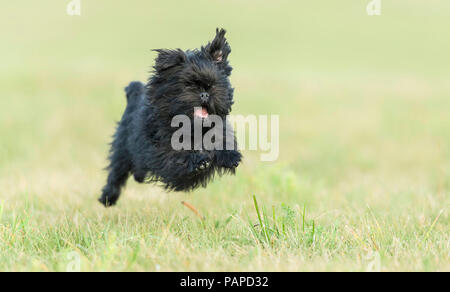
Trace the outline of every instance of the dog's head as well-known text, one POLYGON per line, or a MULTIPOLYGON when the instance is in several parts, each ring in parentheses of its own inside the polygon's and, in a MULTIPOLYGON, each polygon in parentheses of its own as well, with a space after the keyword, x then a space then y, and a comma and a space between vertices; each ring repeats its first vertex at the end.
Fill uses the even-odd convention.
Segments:
POLYGON ((225 37, 225 29, 217 29, 215 38, 205 46, 195 50, 183 51, 179 49, 175 50, 168 50, 164 49, 156 50, 158 53, 154 67, 154 74, 149 83, 149 93, 153 98, 152 102, 157 106, 160 112, 162 111, 172 117, 176 115, 183 114, 192 117, 206 118, 211 114, 224 117, 231 111, 231 107, 233 103, 233 89, 229 81, 229 77, 232 69, 229 65, 228 58, 231 49, 225 37), (194 108, 199 108, 195 113, 194 108))

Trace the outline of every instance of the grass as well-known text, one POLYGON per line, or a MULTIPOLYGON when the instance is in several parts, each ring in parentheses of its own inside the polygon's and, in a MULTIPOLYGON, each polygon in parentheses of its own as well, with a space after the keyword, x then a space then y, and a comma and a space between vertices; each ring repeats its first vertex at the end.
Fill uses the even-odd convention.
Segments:
POLYGON ((44 0, 33 3, 18 1, 2 4, 0 23, 3 42, 8 45, 1 46, 0 91, 0 271, 11 271, 161 271, 449 271, 450 129, 449 42, 445 37, 450 21, 445 13, 450 7, 449 1, 383 1, 382 17, 367 17, 364 1, 275 1, 173 1, 157 2, 137 0, 119 3, 103 0, 82 2, 82 17, 65 16, 65 1, 44 0), (107 144, 124 107, 123 87, 131 80, 146 80, 154 55, 149 49, 164 47, 194 48, 210 38, 216 26, 227 27, 233 52, 230 56, 234 71, 231 81, 236 89, 235 114, 280 114, 280 158, 273 163, 260 162, 258 152, 244 151, 245 159, 236 176, 220 178, 207 187, 189 194, 165 193, 158 186, 140 185, 130 181, 117 207, 105 210, 96 201, 105 179, 107 144))

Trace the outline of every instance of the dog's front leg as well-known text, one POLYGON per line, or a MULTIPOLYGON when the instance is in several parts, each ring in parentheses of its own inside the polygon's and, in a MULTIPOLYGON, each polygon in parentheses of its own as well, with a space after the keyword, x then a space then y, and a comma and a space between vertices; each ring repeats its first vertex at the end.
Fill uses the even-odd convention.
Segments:
POLYGON ((190 174, 191 173, 196 173, 208 170, 212 165, 212 156, 210 152, 204 151, 194 151, 189 153, 186 158, 187 168, 190 174))
POLYGON ((164 160, 168 162, 162 170, 166 172, 172 176, 181 177, 210 169, 212 165, 213 161, 211 153, 207 151, 192 151, 182 150, 173 152, 164 160))
POLYGON ((235 169, 240 163, 242 159, 242 156, 240 152, 236 150, 220 150, 215 152, 215 154, 214 161, 217 166, 222 167, 228 169, 235 169))
POLYGON ((240 163, 242 159, 242 156, 238 149, 238 145, 236 139, 234 131, 230 124, 226 121, 225 123, 226 125, 223 130, 222 143, 219 144, 223 145, 221 149, 217 149, 214 153, 214 162, 217 166, 228 169, 235 169, 240 163))

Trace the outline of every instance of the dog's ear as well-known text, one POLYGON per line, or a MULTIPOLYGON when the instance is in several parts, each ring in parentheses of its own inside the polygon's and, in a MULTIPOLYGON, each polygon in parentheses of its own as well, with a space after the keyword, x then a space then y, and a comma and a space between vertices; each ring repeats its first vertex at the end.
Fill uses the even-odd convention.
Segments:
POLYGON ((158 49, 153 51, 159 52, 155 62, 154 68, 157 72, 161 72, 168 69, 179 65, 184 63, 186 59, 186 55, 183 51, 179 49, 175 50, 158 49))
POLYGON ((217 28, 216 31, 216 35, 212 42, 208 43, 204 49, 214 62, 219 64, 221 63, 225 63, 229 54, 231 51, 231 49, 225 37, 226 30, 217 28))

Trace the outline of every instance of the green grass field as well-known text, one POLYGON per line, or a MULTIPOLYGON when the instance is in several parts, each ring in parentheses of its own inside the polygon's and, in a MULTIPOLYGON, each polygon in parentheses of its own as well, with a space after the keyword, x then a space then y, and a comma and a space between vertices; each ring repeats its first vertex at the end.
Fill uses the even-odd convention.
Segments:
POLYGON ((368 0, 318 1, 221 0, 217 1, 130 1, 82 0, 82 16, 66 16, 67 1, 46 0, 30 1, 19 0, 1 3, 0 93, 0 271, 9 271, 109 271, 450 271, 449 213, 450 197, 450 79, 449 1, 383 0, 382 15, 370 17, 365 13, 368 0), (234 177, 222 177, 206 188, 190 193, 166 193, 158 186, 140 185, 130 180, 117 208, 104 209, 96 200, 105 181, 108 143, 125 105, 123 89, 130 80, 146 80, 155 56, 154 48, 195 48, 211 39, 217 26, 227 28, 232 51, 230 61, 234 68, 232 79, 235 90, 234 114, 280 114, 280 158, 274 162, 260 162, 259 152, 244 151, 245 159, 234 177), (182 203, 188 201, 206 218, 202 221, 182 203))

